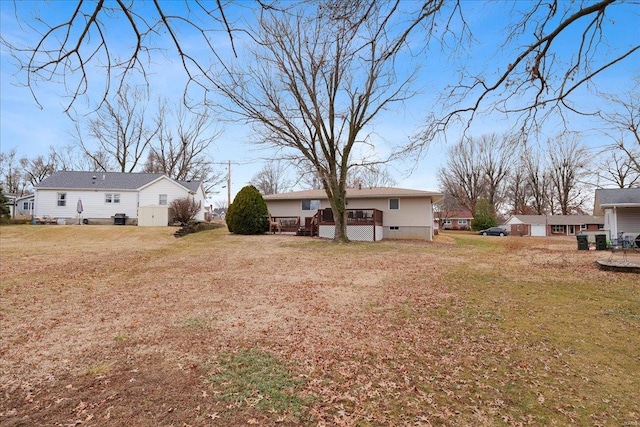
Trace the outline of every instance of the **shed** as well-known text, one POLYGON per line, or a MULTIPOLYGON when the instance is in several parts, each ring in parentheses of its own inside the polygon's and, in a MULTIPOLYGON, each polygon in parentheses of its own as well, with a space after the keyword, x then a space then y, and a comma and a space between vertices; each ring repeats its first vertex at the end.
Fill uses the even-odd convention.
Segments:
POLYGON ((168 206, 155 205, 157 206, 142 206, 138 208, 138 226, 167 226, 169 223, 169 211, 168 206))

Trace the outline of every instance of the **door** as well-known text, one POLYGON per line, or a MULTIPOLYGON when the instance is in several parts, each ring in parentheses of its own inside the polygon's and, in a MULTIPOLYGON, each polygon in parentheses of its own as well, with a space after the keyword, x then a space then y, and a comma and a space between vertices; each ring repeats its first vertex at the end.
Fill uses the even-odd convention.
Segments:
POLYGON ((531 236, 535 236, 542 237, 546 236, 546 226, 543 224, 532 224, 531 227, 531 236))

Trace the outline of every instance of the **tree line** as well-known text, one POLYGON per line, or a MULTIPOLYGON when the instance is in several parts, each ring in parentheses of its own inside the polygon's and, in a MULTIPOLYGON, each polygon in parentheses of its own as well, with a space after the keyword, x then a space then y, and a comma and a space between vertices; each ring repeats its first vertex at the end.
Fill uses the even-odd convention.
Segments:
POLYGON ((481 202, 485 201, 494 214, 512 215, 523 214, 535 215, 556 214, 566 215, 587 213, 592 207, 593 189, 601 186, 627 188, 640 186, 640 169, 637 164, 640 145, 632 152, 620 147, 632 147, 619 140, 604 149, 591 150, 581 142, 579 135, 563 134, 542 143, 532 143, 522 139, 523 135, 508 135, 488 134, 475 138, 471 137, 462 139, 448 150, 446 164, 438 170, 438 180, 445 197, 440 207, 442 213, 465 210, 475 214, 481 202))
POLYGON ((83 170, 88 171, 162 173, 176 180, 202 180, 208 190, 222 181, 224 174, 215 168, 215 161, 210 155, 210 149, 221 133, 209 110, 205 109, 198 110, 188 109, 181 103, 173 105, 167 99, 149 100, 145 92, 138 88, 124 87, 111 99, 107 99, 87 118, 75 117, 69 132, 70 142, 64 146, 50 147, 49 152, 32 158, 17 155, 16 149, 0 152, 0 178, 3 192, 20 195, 28 194, 40 182, 57 170, 83 170))
MULTIPOLYGON (((248 19, 230 11, 231 4, 184 3, 184 13, 176 13, 173 2, 79 2, 66 14, 39 14, 45 17, 29 21, 30 39, 25 43, 2 40, 15 58, 24 83, 38 102, 38 83, 59 84, 68 95, 67 113, 84 97, 96 97, 101 108, 115 97, 127 92, 127 81, 141 78, 147 83, 153 58, 174 58, 186 74, 185 103, 199 96, 200 104, 255 127, 256 141, 296 164, 312 166, 313 174, 326 193, 336 222, 336 241, 346 241, 346 192, 352 170, 419 154, 458 123, 468 123, 496 112, 514 118, 515 128, 533 132, 548 120, 559 120, 566 125, 573 114, 599 115, 588 109, 577 95, 610 69, 632 62, 640 51, 639 40, 615 35, 636 30, 633 22, 613 22, 610 12, 634 14, 633 6, 619 0, 601 0, 582 2, 513 1, 510 8, 500 3, 488 4, 494 14, 510 9, 490 63, 479 69, 469 69, 478 27, 492 21, 469 18, 477 2, 426 0, 406 3, 400 0, 334 1, 257 2, 240 6, 253 15, 248 19), (382 157, 369 131, 383 111, 394 111, 419 92, 414 83, 419 72, 436 66, 430 55, 436 49, 457 60, 450 73, 459 77, 450 86, 439 88, 440 98, 425 115, 425 124, 412 140, 391 142, 382 157), (232 55, 221 51, 218 35, 226 32, 232 55), (236 50, 236 41, 242 36, 248 44, 236 50), (106 69, 107 73, 90 74, 94 66, 106 69)), ((146 138, 136 139, 125 153, 109 145, 111 139, 104 140, 101 151, 87 155, 95 164, 104 165, 106 154, 125 172, 142 159, 146 138)), ((496 205, 502 197, 498 186, 510 174, 493 166, 501 160, 482 153, 487 171, 466 189, 472 204, 479 184, 496 205)), ((163 161, 172 151, 168 149, 146 157, 153 167, 171 169, 163 161)), ((94 127, 92 135, 119 135, 123 129, 94 127)), ((567 194, 564 201, 553 199, 556 205, 576 205, 567 194)))

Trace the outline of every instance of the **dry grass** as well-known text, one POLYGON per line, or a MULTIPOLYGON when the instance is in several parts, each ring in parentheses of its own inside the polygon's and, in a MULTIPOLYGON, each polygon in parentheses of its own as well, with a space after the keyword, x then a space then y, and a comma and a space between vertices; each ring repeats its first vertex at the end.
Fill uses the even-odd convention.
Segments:
POLYGON ((338 245, 319 240, 278 235, 234 236, 223 230, 205 231, 176 240, 168 228, 93 226, 10 226, 0 228, 1 282, 0 425, 182 426, 229 425, 638 425, 640 421, 640 282, 637 275, 599 271, 593 261, 610 254, 576 250, 576 239, 494 238, 460 234, 440 235, 435 243, 414 242, 338 245))

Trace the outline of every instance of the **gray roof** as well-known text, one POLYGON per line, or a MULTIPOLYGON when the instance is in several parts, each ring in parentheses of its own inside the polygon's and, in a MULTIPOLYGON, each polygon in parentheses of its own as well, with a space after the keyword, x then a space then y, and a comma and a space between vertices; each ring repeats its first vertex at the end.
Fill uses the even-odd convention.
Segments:
POLYGON ((604 224, 604 216, 584 215, 513 215, 507 222, 511 221, 511 219, 517 219, 524 224, 537 224, 560 225, 571 225, 594 224, 604 224))
POLYGON ((614 189, 597 189, 595 193, 594 213, 599 214, 603 214, 603 208, 618 207, 640 207, 640 188, 627 188, 623 189, 618 188, 614 189))
MULTIPOLYGON (((347 195, 347 199, 368 198, 377 198, 390 197, 394 198, 405 197, 431 197, 437 200, 442 199, 442 193, 436 192, 417 190, 389 187, 379 187, 377 188, 361 188, 363 189, 350 188, 346 190, 347 195)), ((304 190, 285 193, 267 195, 263 196, 265 200, 285 200, 310 199, 327 200, 327 195, 325 190, 304 190)))
MULTIPOLYGON (((45 179, 37 185, 36 189, 90 190, 94 189, 109 190, 137 190, 167 175, 160 173, 133 173, 111 172, 64 171, 57 171, 45 179)), ((184 181, 172 180, 192 191, 197 191, 201 181, 184 181)))

